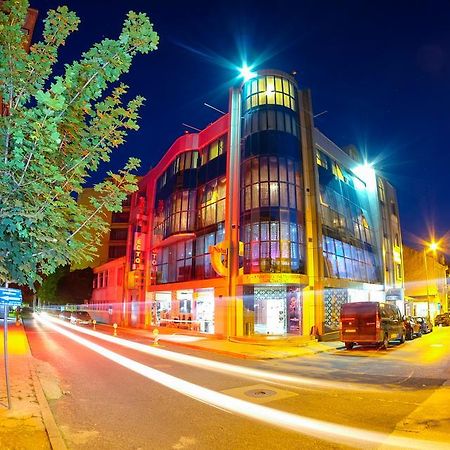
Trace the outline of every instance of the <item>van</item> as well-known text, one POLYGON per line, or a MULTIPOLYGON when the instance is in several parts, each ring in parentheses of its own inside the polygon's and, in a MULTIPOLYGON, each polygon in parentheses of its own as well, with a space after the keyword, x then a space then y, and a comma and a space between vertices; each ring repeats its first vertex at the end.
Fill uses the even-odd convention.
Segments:
POLYGON ((387 349, 390 340, 398 340, 403 344, 406 336, 406 331, 402 316, 397 306, 391 304, 378 302, 355 302, 342 305, 340 319, 340 340, 344 342, 347 349, 351 349, 356 344, 370 344, 381 345, 382 348, 387 349))

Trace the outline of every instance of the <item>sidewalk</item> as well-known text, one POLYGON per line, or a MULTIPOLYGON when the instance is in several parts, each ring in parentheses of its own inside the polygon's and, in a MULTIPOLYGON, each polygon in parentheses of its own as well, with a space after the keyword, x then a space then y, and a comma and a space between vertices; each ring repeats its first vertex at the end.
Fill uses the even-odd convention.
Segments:
POLYGON ((0 382, 0 449, 5 450, 21 450, 25 449, 42 450, 52 449, 57 450, 62 450, 66 448, 60 436, 38 378, 34 367, 33 360, 26 335, 22 325, 16 326, 14 322, 8 322, 8 339, 9 375, 11 394, 11 409, 7 410, 7 401, 4 366, 3 337, 3 319, 0 323, 0 355, 1 359, 0 382))
MULTIPOLYGON (((138 337, 151 343, 154 341, 153 330, 157 328, 159 332, 159 345, 163 347, 165 343, 182 347, 222 354, 237 358, 246 359, 274 359, 313 355, 319 353, 331 351, 344 345, 338 341, 322 342, 318 342, 314 340, 295 343, 288 339, 278 338, 268 340, 264 343, 257 341, 254 343, 248 341, 240 342, 233 340, 221 339, 206 335, 162 327, 155 327, 151 329, 140 329, 124 327, 117 327, 117 335, 125 338, 138 337)), ((98 331, 112 330, 111 326, 102 324, 97 326, 98 331)))

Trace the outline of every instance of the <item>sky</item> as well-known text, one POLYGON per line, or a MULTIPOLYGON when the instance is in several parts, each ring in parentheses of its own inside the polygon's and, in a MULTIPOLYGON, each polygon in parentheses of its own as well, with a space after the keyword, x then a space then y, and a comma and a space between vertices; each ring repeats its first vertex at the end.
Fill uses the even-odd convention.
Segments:
MULTIPOLYGON (((124 165, 129 156, 138 156, 142 161, 141 175, 156 164, 175 139, 187 130, 183 123, 202 129, 219 117, 219 113, 202 105, 206 102, 222 110, 228 111, 228 89, 239 84, 238 67, 245 63, 259 69, 277 69, 289 72, 295 71, 299 87, 311 89, 315 115, 327 111, 316 118, 315 126, 340 146, 355 144, 380 173, 394 185, 397 191, 404 242, 415 245, 446 236, 441 248, 449 254, 450 224, 450 1, 379 0, 375 2, 367 0, 228 1, 130 0, 126 1, 82 0, 31 0, 31 6, 39 10, 41 22, 48 9, 65 4, 82 18, 79 31, 73 34, 60 54, 60 62, 72 62, 94 43, 105 37, 114 38, 118 36, 126 13, 131 10, 147 13, 160 37, 159 49, 155 52, 137 57, 130 71, 122 80, 130 86, 130 95, 142 95, 148 100, 141 111, 140 130, 129 134, 125 145, 113 155, 108 167, 116 170, 124 165)), ((43 26, 39 23, 33 39, 38 40, 43 26)))

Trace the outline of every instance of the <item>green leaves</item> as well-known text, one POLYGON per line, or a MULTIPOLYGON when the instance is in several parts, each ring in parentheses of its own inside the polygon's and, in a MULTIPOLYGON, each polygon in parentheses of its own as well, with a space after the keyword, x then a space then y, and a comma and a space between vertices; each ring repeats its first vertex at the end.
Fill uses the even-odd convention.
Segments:
POLYGON ((96 195, 89 205, 81 205, 75 200, 88 179, 102 161, 109 161, 111 152, 123 143, 129 130, 138 130, 139 111, 145 100, 139 96, 126 102, 127 86, 114 84, 130 69, 133 58, 137 53, 147 53, 157 48, 158 38, 146 14, 129 12, 118 40, 104 39, 83 54, 80 60, 66 65, 64 73, 50 80, 52 69, 57 60, 59 49, 79 26, 79 18, 65 6, 49 11, 45 21, 42 41, 35 43, 27 54, 22 47, 23 35, 21 30, 28 6, 27 0, 8 0, 0 11, 0 94, 8 108, 8 114, 0 117, 0 284, 7 280, 31 285, 61 265, 92 257, 103 233, 109 229, 104 217, 106 211, 120 211, 123 200, 136 189, 136 178, 132 173, 139 167, 140 161, 132 157, 119 173, 108 173, 108 179, 96 186, 96 195))

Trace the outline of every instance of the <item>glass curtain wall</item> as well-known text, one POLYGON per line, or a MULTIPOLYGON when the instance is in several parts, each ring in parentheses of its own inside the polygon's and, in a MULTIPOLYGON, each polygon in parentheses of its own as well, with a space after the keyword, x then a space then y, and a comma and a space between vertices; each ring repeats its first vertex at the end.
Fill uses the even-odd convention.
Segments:
POLYGON ((325 267, 325 275, 329 277, 348 279, 356 281, 376 283, 380 281, 380 264, 374 236, 374 231, 369 212, 368 196, 365 190, 364 183, 323 152, 317 148, 317 159, 320 189, 320 211, 322 223, 323 239, 323 251, 325 267))
POLYGON ((173 235, 195 231, 196 238, 164 246, 158 247, 156 258, 156 283, 160 284, 217 277, 210 263, 209 247, 223 241, 224 233, 226 180, 225 176, 226 160, 226 139, 224 135, 198 151, 185 152, 176 158, 156 182, 157 189, 154 208, 153 242, 158 244, 173 235))
MULTIPOLYGON (((242 97, 243 109, 241 159, 240 239, 244 244, 244 274, 273 273, 305 273, 303 186, 296 88, 292 79, 276 74, 261 74, 243 85, 242 97)), ((301 334, 301 300, 297 287, 269 285, 244 286, 244 329, 246 333, 282 335, 288 333, 301 334)))

